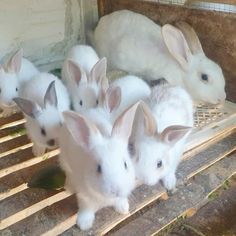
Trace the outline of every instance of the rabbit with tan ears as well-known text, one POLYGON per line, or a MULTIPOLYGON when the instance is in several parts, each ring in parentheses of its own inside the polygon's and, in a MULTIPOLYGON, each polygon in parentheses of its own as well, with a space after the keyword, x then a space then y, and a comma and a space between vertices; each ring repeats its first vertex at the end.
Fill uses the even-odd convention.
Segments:
POLYGON ((34 76, 39 73, 38 69, 28 60, 24 58, 23 57, 23 51, 24 50, 20 49, 12 56, 8 62, 2 65, 0 65, 0 106, 3 111, 2 115, 5 117, 10 115, 13 113, 18 111, 18 108, 13 100, 13 98, 19 96, 19 93, 22 86, 34 76))
POLYGON ((186 23, 179 23, 178 26, 182 31, 171 25, 167 24, 162 27, 156 24, 146 16, 126 10, 121 10, 102 17, 97 26, 94 33, 94 39, 95 47, 99 55, 107 57, 109 69, 118 69, 126 71, 133 74, 136 74, 148 80, 156 80, 160 78, 165 78, 171 85, 179 85, 186 89, 196 103, 202 102, 207 103, 216 104, 224 101, 226 97, 225 90, 225 80, 220 66, 206 56, 202 49, 199 39, 193 29, 186 23))
POLYGON ((62 125, 63 119, 62 112, 68 110, 69 110, 70 103, 69 96, 67 90, 60 80, 55 76, 51 74, 47 73, 41 73, 29 81, 24 88, 21 94, 21 97, 14 98, 15 103, 17 104, 24 114, 26 119, 26 124, 25 124, 29 138, 33 141, 33 153, 36 157, 44 154, 47 148, 52 149, 58 147, 58 141, 59 131, 62 125))
POLYGON ((106 58, 99 59, 96 53, 92 47, 85 45, 77 45, 71 49, 63 65, 62 72, 62 79, 65 84, 66 85, 71 96, 72 104, 75 111, 79 111, 98 106, 98 95, 102 86, 102 85, 108 87, 108 81, 106 77, 106 58))
POLYGON ((178 86, 173 86, 166 84, 161 84, 161 85, 154 87, 149 100, 147 100, 147 104, 141 101, 140 107, 137 111, 137 113, 134 124, 133 132, 130 139, 130 144, 129 146, 136 172, 136 176, 139 182, 149 185, 153 185, 162 180, 165 187, 169 190, 173 190, 176 185, 176 179, 175 172, 183 153, 187 138, 193 126, 193 108, 192 101, 189 95, 185 90, 178 86))
POLYGON ((134 118, 138 102, 128 109, 116 120, 109 133, 105 133, 99 129, 97 125, 89 119, 75 112, 64 112, 64 117, 65 121, 60 138, 60 148, 61 150, 60 159, 62 166, 66 172, 69 184, 76 193, 79 206, 77 221, 78 226, 83 230, 89 229, 92 225, 97 211, 103 207, 112 206, 120 213, 128 213, 129 209, 128 197, 135 186, 135 176, 133 166, 127 149, 128 141, 132 128, 134 118))

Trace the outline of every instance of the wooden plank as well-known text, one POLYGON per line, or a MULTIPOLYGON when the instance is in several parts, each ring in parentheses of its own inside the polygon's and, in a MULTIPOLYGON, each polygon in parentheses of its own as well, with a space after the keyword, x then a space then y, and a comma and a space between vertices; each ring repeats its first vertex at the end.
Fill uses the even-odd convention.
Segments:
POLYGON ((161 3, 136 0, 126 1, 128 0, 103 0, 102 8, 100 10, 101 15, 105 15, 117 10, 128 9, 146 15, 156 22, 162 25, 166 23, 173 23, 182 20, 191 24, 196 31, 199 37, 206 55, 213 59, 222 66, 225 75, 227 96, 228 100, 236 102, 236 85, 235 81, 236 73, 236 33, 235 29, 236 25, 236 14, 225 13, 198 9, 192 9, 175 5, 159 4, 161 3))
POLYGON ((20 135, 20 131, 21 133, 24 128, 24 125, 23 124, 19 124, 19 125, 11 127, 5 129, 1 129, 0 132, 0 144, 2 141, 6 141, 7 139, 4 137, 15 137, 20 135))
POLYGON ((191 208, 199 208, 202 204, 206 202, 206 198, 211 192, 219 187, 223 182, 235 173, 236 167, 236 152, 234 154, 222 160, 203 172, 202 172, 193 179, 186 185, 180 187, 177 192, 166 201, 162 201, 151 208, 145 212, 141 212, 137 215, 135 219, 131 220, 126 224, 121 225, 120 228, 114 229, 110 233, 115 236, 128 235, 151 235, 158 232, 164 226, 178 217, 191 208))
MULTIPOLYGON (((110 231, 114 227, 118 225, 140 210, 144 207, 148 206, 165 194, 164 190, 159 184, 155 187, 150 188, 146 186, 142 186, 135 190, 134 194, 130 197, 131 207, 131 212, 127 215, 120 215, 111 209, 103 209, 97 214, 95 224, 92 230, 88 232, 80 232, 76 226, 74 226, 63 234, 66 235, 85 235, 89 234, 94 235, 99 234, 103 234, 110 231)), ((35 213, 34 218, 30 217, 24 220, 24 228, 25 232, 30 232, 33 227, 35 231, 40 233, 40 234, 49 232, 54 235, 62 232, 75 223, 75 215, 77 211, 77 207, 75 202, 71 203, 71 200, 67 200, 63 200, 63 203, 69 207, 72 203, 74 205, 69 214, 71 219, 64 218, 63 209, 59 209, 56 207, 52 209, 45 209, 37 213, 35 213), (44 220, 40 226, 32 219, 36 219, 42 215, 43 215, 44 220), (50 217, 54 216, 54 211, 56 211, 55 215, 59 216, 59 218, 53 219, 54 223, 44 223, 52 220, 50 217)), ((178 170, 178 183, 185 181, 185 177, 191 175, 191 173, 196 173, 196 170, 202 168, 202 166, 210 166, 215 159, 218 160, 236 148, 236 132, 225 139, 218 142, 206 150, 191 158, 189 158, 182 162, 178 170)), ((17 225, 13 225, 7 229, 14 233, 16 229, 22 232, 21 226, 17 223, 17 225)))

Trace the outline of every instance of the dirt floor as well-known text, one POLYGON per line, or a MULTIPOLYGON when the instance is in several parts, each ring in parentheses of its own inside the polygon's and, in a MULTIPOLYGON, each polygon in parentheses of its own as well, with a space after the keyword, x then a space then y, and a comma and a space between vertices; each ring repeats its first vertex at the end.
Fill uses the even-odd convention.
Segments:
POLYGON ((231 180, 225 182, 220 189, 212 193, 209 197, 210 201, 196 212, 192 217, 183 219, 185 217, 178 219, 174 225, 172 225, 165 230, 159 233, 158 236, 232 236, 236 235, 236 175, 235 175, 229 179, 231 180))

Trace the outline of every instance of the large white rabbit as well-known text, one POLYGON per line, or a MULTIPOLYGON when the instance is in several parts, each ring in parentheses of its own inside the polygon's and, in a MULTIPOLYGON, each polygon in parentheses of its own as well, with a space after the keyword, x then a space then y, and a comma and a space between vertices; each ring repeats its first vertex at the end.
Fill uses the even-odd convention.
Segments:
POLYGON ((69 96, 66 88, 60 80, 55 76, 51 74, 47 73, 40 73, 28 82, 25 86, 20 95, 21 96, 13 99, 23 112, 25 114, 27 134, 33 143, 33 152, 35 156, 43 155, 46 149, 47 148, 51 149, 57 147, 58 141, 59 131, 61 127, 63 122, 63 118, 62 113, 64 111, 69 110, 70 104, 69 96))
POLYGON ((24 50, 20 49, 12 56, 8 62, 2 65, 0 65, 0 106, 3 111, 2 115, 4 116, 8 116, 17 111, 17 107, 13 99, 14 98, 18 96, 19 96, 19 91, 24 84, 30 79, 34 76, 39 73, 38 69, 28 60, 24 58, 23 57, 23 51, 24 50))
POLYGON ((67 186, 76 193, 78 201, 79 207, 77 222, 78 226, 83 230, 89 229, 92 225, 95 217, 95 213, 100 209, 107 206, 113 206, 115 210, 121 213, 128 213, 129 209, 128 197, 135 186, 135 176, 133 167, 128 150, 128 141, 132 128, 134 118, 138 103, 136 103, 122 114, 115 122, 108 133, 103 131, 93 122, 89 119, 75 112, 64 112, 65 121, 60 138, 60 147, 61 151, 60 158, 61 164, 66 172, 67 178, 67 186))
POLYGON ((203 102, 215 104, 219 103, 225 100, 226 96, 225 91, 225 80, 220 66, 208 58, 203 51, 199 40, 193 29, 186 23, 179 23, 178 27, 183 31, 183 33, 174 26, 167 24, 162 27, 156 24, 146 16, 126 10, 120 10, 112 13, 101 18, 94 32, 94 43, 99 56, 103 56, 107 57, 109 69, 120 69, 130 73, 139 75, 148 80, 156 80, 164 77, 171 85, 179 85, 185 88, 191 95, 195 102, 203 102))
POLYGON ((147 100, 147 104, 141 101, 140 109, 138 109, 134 127, 129 146, 135 167, 137 179, 142 183, 149 185, 154 185, 161 179, 168 190, 175 189, 176 179, 175 172, 181 158, 187 138, 193 125, 193 106, 192 101, 188 93, 182 88, 178 86, 173 86, 166 84, 161 84, 161 85, 154 87, 149 100, 147 100))

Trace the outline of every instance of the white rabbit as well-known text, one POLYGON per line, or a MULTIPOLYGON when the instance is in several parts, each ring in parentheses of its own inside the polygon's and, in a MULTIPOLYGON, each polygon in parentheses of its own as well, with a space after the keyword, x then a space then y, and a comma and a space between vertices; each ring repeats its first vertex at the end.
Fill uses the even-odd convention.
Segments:
POLYGON ((23 84, 30 79, 35 75, 39 73, 38 69, 28 60, 22 57, 23 55, 23 51, 24 50, 20 49, 12 56, 8 62, 3 65, 0 65, 0 106, 3 111, 2 115, 4 116, 8 116, 17 111, 17 107, 13 100, 13 98, 17 97, 19 93, 20 88, 25 85, 23 84))
POLYGON ((137 103, 124 112, 116 121, 110 132, 105 134, 98 128, 94 122, 87 118, 74 112, 64 112, 64 117, 65 121, 60 138, 60 150, 61 148, 60 161, 66 173, 69 184, 76 193, 78 201, 79 207, 77 223, 81 230, 87 230, 92 226, 96 212, 103 207, 112 206, 119 212, 124 214, 129 212, 129 208, 128 197, 135 186, 135 175, 132 163, 128 151, 128 140, 130 135, 135 114, 138 104, 137 103))
POLYGON ((108 87, 108 81, 106 77, 106 64, 107 66, 106 58, 102 58, 95 64, 87 76, 85 72, 81 66, 76 62, 69 59, 65 61, 64 67, 67 75, 65 83, 71 96, 72 104, 75 111, 80 111, 95 107, 98 105, 98 99, 99 93, 102 87, 108 87))
POLYGON ((120 10, 112 13, 101 18, 94 32, 94 37, 95 47, 99 55, 107 57, 109 69, 118 69, 126 71, 130 73, 139 75, 148 80, 156 80, 160 78, 165 78, 171 85, 179 85, 185 88, 196 102, 202 102, 216 104, 225 100, 226 96, 225 91, 225 82, 221 67, 208 58, 203 51, 199 40, 193 29, 186 23, 179 23, 178 26, 183 32, 171 25, 167 24, 161 27, 145 16, 126 10, 120 10))
POLYGON ((66 62, 67 60, 71 60, 75 62, 80 65, 80 66, 85 72, 88 77, 90 73, 90 72, 95 64, 99 61, 100 58, 98 56, 96 52, 91 46, 87 45, 77 45, 73 47, 72 47, 68 53, 62 68, 62 79, 65 80, 67 79, 67 67, 66 62))
POLYGON ((19 97, 14 99, 17 105, 18 105, 25 115, 26 120, 26 124, 25 124, 29 138, 33 141, 33 152, 35 156, 39 156, 44 154, 46 149, 47 148, 51 149, 57 147, 58 141, 59 129, 61 128, 63 120, 62 112, 68 110, 69 110, 70 104, 69 96, 65 86, 63 84, 57 77, 51 74, 47 73, 41 73, 36 76, 27 83, 19 97))
POLYGON ((150 98, 147 102, 148 106, 143 102, 141 102, 139 111, 138 109, 132 135, 130 139, 130 149, 135 167, 137 179, 142 183, 149 185, 154 185, 160 180, 162 180, 165 187, 169 190, 175 189, 176 179, 175 172, 181 158, 186 140, 193 125, 193 107, 191 98, 185 90, 178 86, 171 86, 167 84, 161 84, 161 85, 154 87, 150 98))

